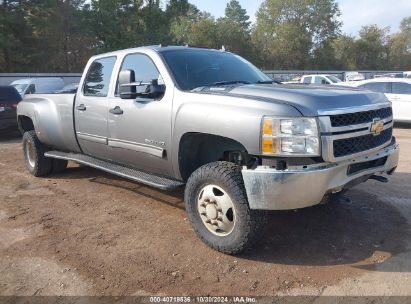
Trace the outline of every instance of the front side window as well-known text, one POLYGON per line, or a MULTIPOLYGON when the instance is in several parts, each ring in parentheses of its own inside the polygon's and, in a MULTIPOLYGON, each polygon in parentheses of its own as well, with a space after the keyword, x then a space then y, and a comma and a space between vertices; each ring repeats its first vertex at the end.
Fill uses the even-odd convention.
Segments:
MULTIPOLYGON (((158 80, 159 84, 162 82, 160 74, 157 68, 151 59, 147 55, 141 54, 131 54, 126 56, 124 60, 120 70, 133 70, 135 74, 135 81, 138 82, 142 81, 143 82, 150 82, 153 80, 158 80)), ((141 87, 137 87, 137 92, 147 89, 143 86, 141 87)), ((118 85, 116 91, 116 96, 118 92, 118 85)))
POLYGON ((411 84, 406 83, 394 82, 392 84, 392 93, 395 94, 411 94, 411 84))
POLYGON ((315 84, 329 84, 329 83, 324 77, 320 76, 316 76, 315 79, 315 84))
POLYGON ((177 83, 182 90, 191 90, 205 86, 211 86, 220 83, 231 82, 254 83, 272 81, 269 77, 262 72, 246 60, 237 55, 227 52, 223 52, 214 50, 198 49, 190 49, 180 50, 165 50, 160 53, 163 57, 166 63, 170 69, 177 83))
POLYGON ((328 78, 332 83, 337 83, 342 82, 340 79, 332 75, 329 75, 328 78))
POLYGON ((362 88, 364 88, 372 91, 384 93, 389 93, 388 84, 389 83, 383 82, 375 82, 373 83, 369 83, 359 86, 362 88))
POLYGON ((27 88, 26 93, 27 94, 35 94, 36 92, 36 88, 34 84, 29 84, 31 85, 27 88))
POLYGON ((110 81, 113 69, 116 61, 116 57, 108 57, 95 60, 90 66, 84 84, 83 89, 83 93, 85 96, 106 97, 108 93, 110 81))

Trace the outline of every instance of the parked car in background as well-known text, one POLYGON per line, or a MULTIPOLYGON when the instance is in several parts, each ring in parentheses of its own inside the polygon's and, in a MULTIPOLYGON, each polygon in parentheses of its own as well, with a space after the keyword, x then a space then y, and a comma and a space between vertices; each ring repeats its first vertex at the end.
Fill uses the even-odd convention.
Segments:
POLYGON ((300 82, 300 83, 309 84, 318 84, 316 85, 324 84, 331 85, 342 82, 343 81, 335 76, 326 74, 319 74, 317 75, 305 75, 301 77, 300 82))
POLYGON ((379 74, 374 76, 374 78, 405 78, 405 73, 401 73, 403 72, 399 73, 393 73, 379 74))
POLYGON ((64 82, 62 78, 56 77, 44 77, 40 78, 33 78, 21 79, 13 81, 10 85, 16 88, 23 99, 26 94, 35 94, 33 93, 42 94, 52 93, 57 90, 61 90, 64 86, 64 82))
POLYGON ((72 83, 65 85, 62 89, 56 90, 55 93, 60 94, 72 93, 76 93, 78 88, 79 83, 72 83))
POLYGON ((13 129, 17 130, 17 104, 22 100, 20 95, 14 87, 10 86, 0 86, 0 131, 11 130, 13 129))
POLYGON ((360 81, 365 80, 365 76, 364 75, 360 73, 355 71, 350 71, 352 72, 345 72, 344 75, 344 81, 347 82, 356 81, 360 81))
POLYGON ((358 87, 376 92, 380 92, 385 94, 388 99, 392 102, 393 113, 394 121, 401 122, 406 122, 411 123, 411 79, 401 78, 378 78, 346 84, 354 87, 358 87))

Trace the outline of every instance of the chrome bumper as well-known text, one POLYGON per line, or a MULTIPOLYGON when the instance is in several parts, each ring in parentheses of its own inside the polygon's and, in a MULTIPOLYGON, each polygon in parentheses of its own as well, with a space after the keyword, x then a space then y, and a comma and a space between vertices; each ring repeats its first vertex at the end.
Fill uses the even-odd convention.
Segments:
POLYGON ((242 174, 245 186, 249 204, 251 209, 274 210, 282 210, 303 208, 315 205, 321 202, 325 194, 338 192, 352 184, 358 179, 364 176, 386 172, 391 170, 397 166, 399 158, 399 144, 393 144, 378 151, 357 158, 335 163, 325 163, 312 166, 290 168, 286 170, 278 170, 268 167, 260 166, 255 169, 243 169, 242 174), (348 167, 352 164, 370 161, 388 156, 384 165, 363 170, 351 175, 347 174, 348 167))

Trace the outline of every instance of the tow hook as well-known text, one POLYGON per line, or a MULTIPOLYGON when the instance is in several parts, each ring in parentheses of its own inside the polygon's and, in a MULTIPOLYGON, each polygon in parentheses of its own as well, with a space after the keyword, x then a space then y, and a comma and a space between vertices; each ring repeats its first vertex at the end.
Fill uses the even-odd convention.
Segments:
POLYGON ((375 175, 373 175, 369 178, 383 183, 387 183, 388 182, 388 178, 387 178, 383 176, 375 175))

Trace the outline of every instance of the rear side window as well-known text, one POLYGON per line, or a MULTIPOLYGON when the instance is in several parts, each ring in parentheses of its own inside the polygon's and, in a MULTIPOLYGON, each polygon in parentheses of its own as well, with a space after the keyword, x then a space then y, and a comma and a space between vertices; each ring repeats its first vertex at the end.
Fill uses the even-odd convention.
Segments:
POLYGON ((397 82, 393 82, 392 85, 392 93, 395 94, 411 94, 411 84, 397 82))
POLYGON ((83 89, 83 93, 85 96, 106 97, 108 93, 110 81, 114 65, 116 61, 116 57, 108 57, 95 60, 90 66, 84 84, 83 89))
POLYGON ((364 88, 372 91, 384 93, 389 93, 389 83, 383 82, 376 82, 372 83, 368 83, 360 86, 362 88, 364 88))
POLYGON ((312 80, 312 77, 304 77, 303 83, 308 84, 310 84, 312 80))

